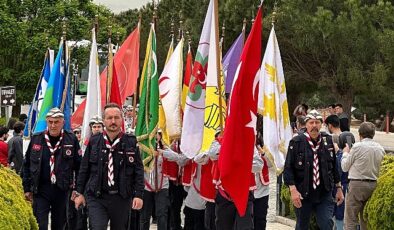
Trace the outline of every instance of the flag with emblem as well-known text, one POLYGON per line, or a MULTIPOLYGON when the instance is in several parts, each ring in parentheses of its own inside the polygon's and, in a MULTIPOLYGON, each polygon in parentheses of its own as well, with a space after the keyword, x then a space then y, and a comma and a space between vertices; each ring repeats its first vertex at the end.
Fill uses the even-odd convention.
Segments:
POLYGON ((36 120, 38 117, 39 110, 40 110, 47 86, 50 76, 53 63, 53 50, 47 49, 45 56, 44 64, 34 97, 29 109, 28 117, 24 131, 24 136, 26 137, 30 137, 34 128, 36 120))
POLYGON ((224 90, 224 84, 223 77, 221 69, 221 52, 219 48, 218 21, 217 8, 217 2, 213 7, 212 16, 210 30, 209 53, 207 72, 205 106, 204 130, 203 131, 203 140, 200 152, 208 151, 215 137, 216 130, 220 127, 223 128, 224 118, 225 118, 226 106, 224 90), (219 94, 219 83, 221 90, 219 94), (221 82, 217 82, 219 78, 221 82))
POLYGON ((205 110, 206 80, 210 42, 210 36, 213 17, 214 0, 211 0, 209 4, 203 27, 193 67, 191 78, 189 84, 189 92, 186 100, 183 121, 181 141, 181 150, 188 158, 192 158, 200 151, 203 139, 205 110))
MULTIPOLYGON (((165 117, 165 132, 169 135, 169 140, 172 140, 180 138, 181 132, 181 126, 182 124, 180 107, 181 97, 181 87, 183 68, 183 44, 184 42, 183 37, 179 42, 174 51, 167 62, 159 79, 159 86, 160 98, 165 117)), ((163 128, 162 131, 164 132, 163 128)), ((169 142, 166 143, 170 144, 169 142)))
POLYGON ((262 15, 260 6, 254 23, 243 50, 241 56, 234 80, 232 92, 229 102, 225 128, 220 152, 218 165, 220 174, 220 185, 227 193, 232 198, 240 216, 245 214, 250 186, 252 182, 247 178, 251 178, 252 168, 252 162, 254 151, 256 131, 257 113, 258 87, 259 80, 258 71, 260 65, 261 55, 261 27, 262 15))
POLYGON ((289 142, 292 137, 292 130, 290 125, 287 99, 285 81, 281 58, 280 52, 274 28, 274 25, 271 31, 262 63, 260 73, 259 101, 258 104, 259 113, 263 116, 263 127, 264 149, 270 159, 276 166, 277 174, 284 170, 285 156, 289 142))
MULTIPOLYGON (((170 139, 169 135, 167 131, 166 121, 166 117, 161 96, 160 94, 159 107, 159 119, 158 126, 162 131, 162 140, 165 145, 170 145, 170 139)), ((168 50, 166 59, 165 64, 166 65, 170 59, 174 51, 174 39, 173 36, 168 50)), ((162 83, 164 79, 160 75, 159 80, 159 91, 161 94, 160 89, 163 85, 162 83)))
POLYGON ((59 46, 59 50, 56 57, 49 79, 47 87, 41 108, 39 112, 38 118, 35 125, 34 133, 43 131, 47 128, 46 119, 46 115, 51 108, 56 107, 60 108, 62 103, 64 87, 65 87, 65 63, 63 51, 64 51, 64 43, 62 38, 59 46))
POLYGON ((154 163, 154 159, 153 154, 156 147, 156 134, 158 127, 158 119, 159 95, 157 65, 156 54, 156 37, 153 23, 151 27, 147 44, 145 60, 141 77, 140 100, 136 130, 136 134, 144 166, 146 170, 151 170, 154 163))

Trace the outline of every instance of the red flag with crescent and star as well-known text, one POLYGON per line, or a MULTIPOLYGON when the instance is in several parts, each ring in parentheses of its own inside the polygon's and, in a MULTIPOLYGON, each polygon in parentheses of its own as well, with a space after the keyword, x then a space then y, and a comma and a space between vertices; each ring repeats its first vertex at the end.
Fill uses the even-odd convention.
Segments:
POLYGON ((234 202, 240 216, 244 216, 247 205, 251 174, 252 170, 252 164, 255 142, 257 114, 258 90, 259 77, 258 72, 261 61, 261 38, 262 28, 261 24, 262 18, 262 7, 260 7, 252 28, 243 50, 234 80, 232 92, 228 108, 228 112, 218 165, 220 173, 220 185, 234 202))

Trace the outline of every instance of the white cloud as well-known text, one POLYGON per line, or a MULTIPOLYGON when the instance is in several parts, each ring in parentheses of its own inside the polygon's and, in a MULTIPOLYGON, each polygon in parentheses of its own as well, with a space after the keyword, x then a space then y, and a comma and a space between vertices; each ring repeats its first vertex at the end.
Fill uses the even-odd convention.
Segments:
POLYGON ((101 4, 106 6, 114 12, 114 13, 118 13, 122 11, 126 11, 130 9, 140 8, 142 6, 151 1, 149 0, 93 0, 93 2, 97 4, 101 4))

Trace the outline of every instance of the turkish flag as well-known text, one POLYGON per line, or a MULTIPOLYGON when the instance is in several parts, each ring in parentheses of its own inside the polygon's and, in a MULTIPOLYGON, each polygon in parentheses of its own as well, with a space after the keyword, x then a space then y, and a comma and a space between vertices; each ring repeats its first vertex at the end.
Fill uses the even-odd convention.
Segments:
POLYGON ((240 216, 244 216, 247 205, 249 189, 251 182, 252 162, 254 150, 256 130, 258 93, 258 85, 259 81, 258 72, 261 61, 261 38, 262 28, 261 23, 262 19, 261 6, 254 23, 243 50, 235 77, 229 104, 228 111, 222 144, 218 164, 220 175, 221 186, 233 200, 240 216))
MULTIPOLYGON (((121 97, 121 102, 123 103, 127 96, 134 95, 136 87, 138 77, 139 73, 139 55, 140 37, 139 24, 130 35, 129 35, 115 55, 114 58, 115 61, 114 66, 118 72, 118 77, 119 89, 121 97)), ((72 116, 71 121, 73 127, 76 127, 82 125, 84 112, 86 105, 86 98, 77 109, 72 116)), ((106 104, 106 89, 107 69, 106 67, 100 76, 101 93, 101 97, 102 107, 106 104)))
MULTIPOLYGON (((110 103, 114 103, 118 104, 122 109, 122 101, 120 92, 119 87, 117 69, 115 64, 115 60, 113 60, 113 67, 112 80, 110 93, 110 97, 109 101, 110 103)), ((124 130, 124 119, 122 122, 122 130, 124 130)))

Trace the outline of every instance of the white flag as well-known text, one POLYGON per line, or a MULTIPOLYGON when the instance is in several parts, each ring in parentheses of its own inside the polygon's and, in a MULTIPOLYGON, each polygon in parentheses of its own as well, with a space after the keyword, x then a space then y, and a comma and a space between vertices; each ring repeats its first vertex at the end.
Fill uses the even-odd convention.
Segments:
POLYGON ((260 77, 259 96, 258 107, 259 111, 263 116, 263 134, 265 151, 268 153, 268 156, 275 165, 278 173, 283 170, 288 144, 292 137, 292 132, 289 119, 288 105, 286 91, 285 81, 281 58, 280 52, 274 28, 272 27, 267 46, 260 70, 260 77))
POLYGON ((182 124, 180 107, 181 99, 181 90, 183 67, 183 47, 184 39, 182 38, 178 44, 175 50, 171 55, 168 61, 165 66, 163 71, 159 79, 159 86, 160 98, 164 110, 166 125, 166 130, 170 138, 171 139, 175 138, 179 138, 181 134, 181 126, 182 124))
POLYGON ((89 124, 92 117, 97 115, 102 116, 101 105, 100 77, 99 72, 99 65, 97 47, 95 32, 95 29, 92 29, 92 40, 90 56, 89 65, 88 85, 87 90, 86 102, 86 106, 83 119, 81 136, 82 142, 82 148, 84 149, 91 135, 91 130, 89 124))

